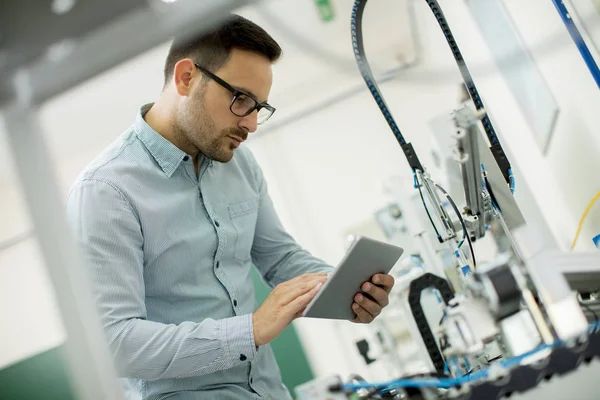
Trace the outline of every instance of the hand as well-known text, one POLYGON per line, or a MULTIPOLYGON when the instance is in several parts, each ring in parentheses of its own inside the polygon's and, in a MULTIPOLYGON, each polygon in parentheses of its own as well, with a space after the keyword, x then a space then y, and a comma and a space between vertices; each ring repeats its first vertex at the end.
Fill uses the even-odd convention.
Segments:
POLYGON ((377 274, 372 277, 370 282, 366 282, 362 284, 361 289, 364 293, 357 293, 354 298, 355 302, 352 304, 352 308, 356 314, 356 318, 351 322, 360 323, 369 323, 373 321, 389 303, 389 294, 394 284, 394 278, 386 274, 377 274))
POLYGON ((309 303, 319 290, 327 278, 327 274, 323 273, 313 273, 299 276, 276 286, 259 308, 252 314, 253 331, 256 346, 260 346, 268 343, 278 336, 294 319, 299 317, 309 303))

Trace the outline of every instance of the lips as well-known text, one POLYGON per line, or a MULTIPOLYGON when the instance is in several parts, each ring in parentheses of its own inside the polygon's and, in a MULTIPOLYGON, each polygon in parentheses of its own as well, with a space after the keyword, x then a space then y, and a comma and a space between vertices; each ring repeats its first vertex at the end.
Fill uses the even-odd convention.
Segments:
POLYGON ((236 148, 238 148, 244 140, 236 136, 228 136, 231 140, 232 138, 233 146, 236 148))
POLYGON ((242 142, 246 140, 244 139, 242 139, 238 137, 234 136, 228 136, 231 138, 240 143, 242 143, 242 142))

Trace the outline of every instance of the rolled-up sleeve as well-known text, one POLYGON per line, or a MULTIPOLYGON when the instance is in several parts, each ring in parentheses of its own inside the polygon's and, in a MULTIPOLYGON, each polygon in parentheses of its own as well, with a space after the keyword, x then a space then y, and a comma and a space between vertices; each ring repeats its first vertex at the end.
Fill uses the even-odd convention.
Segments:
POLYGON ((164 324, 147 320, 143 274, 143 247, 144 239, 140 222, 131 203, 118 187, 107 181, 95 179, 85 179, 78 182, 71 191, 67 205, 69 221, 83 252, 99 314, 120 375, 125 377, 149 380, 198 376, 230 368, 243 362, 252 360, 256 355, 251 314, 217 320, 205 319, 201 323, 185 322, 178 324, 164 324))
POLYGON ((267 183, 261 170, 257 163, 252 159, 255 170, 255 177, 258 187, 260 201, 256 226, 251 254, 253 262, 268 284, 273 287, 280 283, 306 273, 324 272, 328 273, 333 271, 333 267, 303 249, 284 228, 280 220, 268 191, 267 183))

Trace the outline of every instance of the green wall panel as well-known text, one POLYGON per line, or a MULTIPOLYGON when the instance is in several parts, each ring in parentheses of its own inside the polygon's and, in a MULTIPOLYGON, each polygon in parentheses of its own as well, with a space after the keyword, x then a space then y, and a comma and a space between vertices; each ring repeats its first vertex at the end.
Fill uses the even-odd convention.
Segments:
POLYGON ((62 347, 58 347, 39 354, 33 357, 24 360, 0 370, 0 400, 73 400, 75 399, 70 386, 69 378, 67 374, 63 360, 62 347))

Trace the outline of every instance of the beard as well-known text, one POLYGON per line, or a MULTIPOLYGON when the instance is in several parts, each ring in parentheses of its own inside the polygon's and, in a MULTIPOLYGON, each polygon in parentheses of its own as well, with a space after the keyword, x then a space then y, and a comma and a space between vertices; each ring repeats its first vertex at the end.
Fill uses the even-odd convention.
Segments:
POLYGON ((204 90, 198 90, 186 103, 185 101, 183 108, 179 111, 174 129, 179 139, 191 147, 195 148, 206 157, 215 161, 224 163, 228 162, 233 158, 233 154, 236 147, 229 136, 233 136, 244 140, 248 138, 248 133, 241 128, 233 127, 217 130, 216 124, 207 111, 204 100, 204 90))

